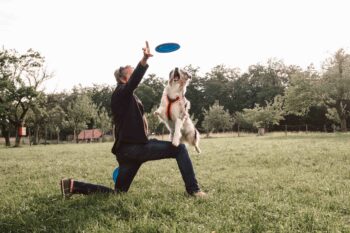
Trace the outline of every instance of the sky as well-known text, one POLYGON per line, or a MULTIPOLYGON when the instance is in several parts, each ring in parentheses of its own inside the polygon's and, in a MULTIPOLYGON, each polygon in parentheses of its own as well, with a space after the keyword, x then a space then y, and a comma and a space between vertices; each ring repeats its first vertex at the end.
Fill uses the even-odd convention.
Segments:
POLYGON ((23 53, 31 47, 45 56, 47 69, 54 73, 54 77, 45 82, 45 91, 50 92, 58 92, 72 89, 74 85, 90 86, 94 84, 105 85, 115 85, 114 72, 116 68, 128 64, 136 66, 142 56, 142 48, 147 40, 155 57, 149 59, 150 66, 146 74, 154 74, 167 79, 169 71, 175 67, 183 67, 190 64, 199 68, 202 75, 218 65, 224 65, 231 68, 240 68, 244 73, 251 64, 264 63, 270 58, 282 59, 286 64, 298 65, 305 69, 312 62, 318 69, 322 62, 340 48, 350 49, 350 15, 347 0, 201 0, 179 0, 175 1, 161 0, 123 0, 0 0, 0 46, 6 49, 14 49, 23 53), (178 42, 181 47, 177 52, 161 54, 154 51, 155 46, 165 42, 178 42))

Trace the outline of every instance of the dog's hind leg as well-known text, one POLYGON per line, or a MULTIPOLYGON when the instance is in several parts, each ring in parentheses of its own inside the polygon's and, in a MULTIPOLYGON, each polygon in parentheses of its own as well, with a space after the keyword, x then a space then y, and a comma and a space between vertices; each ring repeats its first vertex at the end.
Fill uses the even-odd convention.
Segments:
POLYGON ((195 129, 194 142, 195 149, 200 155, 201 151, 199 147, 199 143, 200 135, 197 129, 195 129))
POLYGON ((201 152, 200 147, 199 149, 198 145, 195 145, 195 149, 198 154, 202 153, 201 152))
POLYGON ((172 143, 174 136, 174 132, 170 132, 169 137, 169 139, 172 143))
POLYGON ((181 119, 176 119, 175 123, 174 136, 173 134, 172 144, 177 147, 180 143, 180 139, 182 135, 181 134, 181 130, 183 122, 181 119))

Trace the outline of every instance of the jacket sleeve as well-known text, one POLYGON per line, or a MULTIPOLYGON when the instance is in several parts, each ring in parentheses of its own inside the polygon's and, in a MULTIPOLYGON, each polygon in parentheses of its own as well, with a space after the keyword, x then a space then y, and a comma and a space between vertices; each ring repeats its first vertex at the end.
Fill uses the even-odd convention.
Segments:
POLYGON ((141 81, 144 75, 148 68, 148 64, 145 65, 147 66, 142 66, 139 62, 137 66, 134 70, 127 83, 125 84, 124 91, 129 93, 133 93, 133 92, 137 87, 141 81))

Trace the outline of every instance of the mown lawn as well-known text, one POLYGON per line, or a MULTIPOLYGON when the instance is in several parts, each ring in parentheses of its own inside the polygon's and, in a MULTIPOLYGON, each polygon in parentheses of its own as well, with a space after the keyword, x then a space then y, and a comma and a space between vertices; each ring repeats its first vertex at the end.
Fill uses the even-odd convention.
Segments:
POLYGON ((202 155, 198 155, 190 148, 191 155, 198 179, 203 189, 209 193, 209 199, 199 200, 185 196, 183 183, 175 160, 168 160, 148 162, 142 166, 129 192, 122 195, 106 195, 76 196, 68 200, 61 199, 58 183, 61 177, 71 177, 113 187, 111 174, 117 163, 110 151, 112 143, 54 145, 17 148, 0 147, 0 232, 217 232, 350 232, 350 134, 291 134, 287 136, 280 134, 271 134, 263 137, 249 136, 240 137, 232 136, 204 139, 201 142, 202 155))

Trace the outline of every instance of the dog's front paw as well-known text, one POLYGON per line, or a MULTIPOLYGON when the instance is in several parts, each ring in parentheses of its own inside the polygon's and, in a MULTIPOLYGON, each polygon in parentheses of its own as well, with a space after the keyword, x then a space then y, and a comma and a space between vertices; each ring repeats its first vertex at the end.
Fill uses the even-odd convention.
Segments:
POLYGON ((177 138, 173 138, 172 143, 175 147, 178 147, 180 143, 180 140, 177 138))

